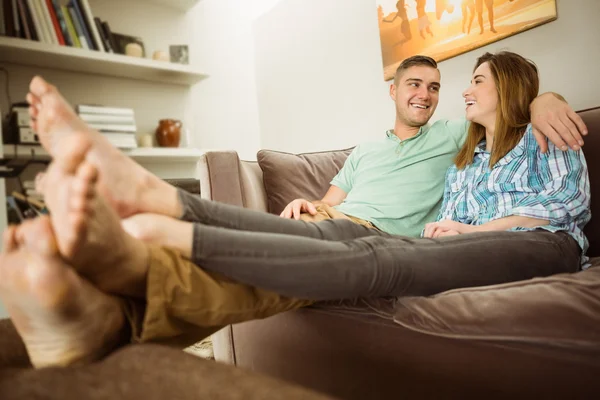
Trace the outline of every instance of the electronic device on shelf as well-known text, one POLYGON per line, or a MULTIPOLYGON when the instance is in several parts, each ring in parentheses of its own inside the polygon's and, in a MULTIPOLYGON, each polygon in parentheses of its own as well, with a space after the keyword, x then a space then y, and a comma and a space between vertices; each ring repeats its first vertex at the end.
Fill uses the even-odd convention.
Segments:
POLYGON ((38 145, 40 144, 39 137, 33 130, 30 125, 29 106, 27 102, 13 103, 8 118, 4 125, 5 125, 6 132, 2 135, 4 144, 23 144, 38 145))

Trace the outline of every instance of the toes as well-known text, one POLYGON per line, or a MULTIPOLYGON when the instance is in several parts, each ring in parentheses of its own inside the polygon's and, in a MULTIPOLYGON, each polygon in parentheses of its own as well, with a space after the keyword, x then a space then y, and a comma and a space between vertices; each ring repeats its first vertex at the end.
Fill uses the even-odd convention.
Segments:
POLYGON ((4 231, 2 240, 3 246, 3 252, 11 252, 16 250, 18 246, 16 238, 16 233, 17 229, 15 225, 11 225, 4 231))
POLYGON ((39 98, 31 93, 26 94, 26 99, 29 105, 30 105, 29 110, 30 115, 32 115, 32 113, 35 113, 34 117, 39 112, 41 105, 39 98))
POLYGON ((29 88, 31 93, 40 98, 46 94, 55 90, 54 87, 47 82, 40 76, 35 76, 32 80, 29 88))
POLYGON ((76 174, 77 180, 83 181, 89 186, 93 185, 97 183, 98 177, 98 172, 97 168, 88 162, 84 162, 78 167, 76 174))
POLYGON ((36 191, 40 193, 44 193, 44 189, 46 177, 46 173, 44 172, 39 172, 35 177, 35 183, 34 181, 35 189, 36 191))
POLYGON ((50 220, 49 216, 39 216, 41 217, 26 221, 20 225, 17 231, 17 237, 24 245, 27 249, 38 254, 46 256, 56 256, 58 253, 58 248, 50 220))

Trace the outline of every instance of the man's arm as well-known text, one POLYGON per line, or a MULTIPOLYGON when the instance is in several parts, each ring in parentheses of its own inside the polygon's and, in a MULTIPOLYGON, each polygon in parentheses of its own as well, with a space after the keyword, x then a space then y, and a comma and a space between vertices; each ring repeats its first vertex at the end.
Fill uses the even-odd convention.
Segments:
POLYGON ((551 141, 561 150, 566 151, 569 147, 574 150, 579 150, 584 143, 582 136, 587 135, 588 133, 587 127, 579 115, 571 108, 563 97, 556 93, 548 92, 537 97, 530 105, 531 121, 533 128, 533 132, 542 152, 545 153, 548 149, 547 138, 551 141))
POLYGON ((334 185, 332 185, 323 198, 319 202, 319 200, 311 202, 305 199, 297 199, 289 203, 280 215, 281 217, 299 219, 302 212, 306 212, 314 216, 317 212, 315 207, 320 204, 325 204, 330 206, 334 206, 342 203, 348 194, 340 188, 334 185))

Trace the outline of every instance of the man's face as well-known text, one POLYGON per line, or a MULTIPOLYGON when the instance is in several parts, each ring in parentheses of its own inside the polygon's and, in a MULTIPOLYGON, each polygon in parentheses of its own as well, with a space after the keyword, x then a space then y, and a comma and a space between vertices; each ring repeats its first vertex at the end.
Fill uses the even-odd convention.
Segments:
POLYGON ((396 107, 396 119, 408 127, 419 127, 425 125, 432 116, 437 106, 439 100, 440 80, 440 74, 438 70, 434 68, 426 66, 414 66, 404 71, 399 78, 397 84, 392 84, 390 88, 390 97, 395 101, 396 107))

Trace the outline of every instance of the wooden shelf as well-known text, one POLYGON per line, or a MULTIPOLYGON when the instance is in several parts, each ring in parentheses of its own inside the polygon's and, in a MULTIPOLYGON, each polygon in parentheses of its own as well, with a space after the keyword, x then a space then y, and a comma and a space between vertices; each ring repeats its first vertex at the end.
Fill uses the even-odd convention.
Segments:
MULTIPOLYGON (((196 162, 205 152, 201 150, 192 148, 138 148, 134 149, 123 149, 122 152, 129 157, 140 163, 171 163, 196 162)), ((6 158, 33 158, 39 160, 51 160, 50 156, 41 146, 33 145, 16 145, 4 144, 3 149, 3 156, 6 158)))
POLYGON ((171 7, 183 11, 187 11, 197 4, 201 0, 149 0, 150 3, 171 7))
POLYGON ((161 83, 193 85, 208 76, 190 66, 167 62, 89 50, 49 44, 17 38, 0 37, 0 62, 12 63, 22 65, 101 75, 113 77, 127 78, 161 83))

